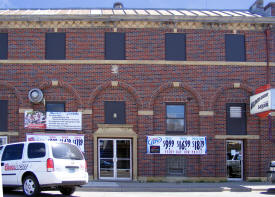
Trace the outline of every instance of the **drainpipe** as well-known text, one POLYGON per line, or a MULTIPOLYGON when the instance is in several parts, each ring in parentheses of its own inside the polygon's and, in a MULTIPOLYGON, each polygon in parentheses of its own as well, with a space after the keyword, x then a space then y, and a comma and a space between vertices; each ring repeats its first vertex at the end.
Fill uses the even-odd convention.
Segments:
MULTIPOLYGON (((270 25, 268 25, 266 30, 265 31, 265 36, 266 40, 265 38, 266 44, 266 63, 267 61, 266 70, 266 84, 270 84, 271 80, 270 82, 270 60, 269 49, 270 51, 269 46, 270 30, 270 25)), ((271 115, 268 115, 268 123, 269 127, 268 125, 269 133, 269 140, 273 143, 275 143, 275 139, 272 138, 272 120, 271 115)))
POLYGON ((269 49, 270 51, 269 46, 270 30, 270 25, 268 25, 267 29, 265 30, 265 34, 266 50, 266 63, 267 61, 266 70, 266 84, 270 84, 270 60, 269 49))

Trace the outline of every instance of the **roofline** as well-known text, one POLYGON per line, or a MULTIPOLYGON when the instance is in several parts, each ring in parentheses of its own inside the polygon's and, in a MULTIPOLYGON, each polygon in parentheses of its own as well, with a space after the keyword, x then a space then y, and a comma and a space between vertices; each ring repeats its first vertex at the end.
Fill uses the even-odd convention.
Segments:
POLYGON ((105 16, 99 15, 43 15, 0 15, 0 21, 35 21, 33 22, 42 21, 66 21, 70 20, 93 21, 109 21, 113 22, 118 21, 141 21, 164 22, 203 22, 226 23, 248 23, 271 24, 275 24, 274 17, 242 17, 234 16, 236 17, 224 16, 225 17, 210 16, 204 17, 206 16, 147 16, 149 15, 143 16, 139 15, 139 16, 134 15, 130 16, 124 15, 103 15, 105 16))

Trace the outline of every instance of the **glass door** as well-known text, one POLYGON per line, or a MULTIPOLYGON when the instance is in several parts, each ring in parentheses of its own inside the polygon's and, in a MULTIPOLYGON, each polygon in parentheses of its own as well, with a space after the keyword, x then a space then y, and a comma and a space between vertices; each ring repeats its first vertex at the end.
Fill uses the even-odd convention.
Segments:
POLYGON ((122 180, 130 180, 132 177, 132 163, 131 158, 132 153, 131 140, 129 139, 99 139, 98 148, 99 154, 99 179, 122 180))
POLYGON ((242 141, 232 140, 228 140, 226 143, 227 165, 227 176, 228 180, 243 180, 243 143, 242 141))
POLYGON ((104 179, 105 178, 114 178, 114 152, 113 147, 114 145, 113 140, 99 140, 99 177, 104 179))

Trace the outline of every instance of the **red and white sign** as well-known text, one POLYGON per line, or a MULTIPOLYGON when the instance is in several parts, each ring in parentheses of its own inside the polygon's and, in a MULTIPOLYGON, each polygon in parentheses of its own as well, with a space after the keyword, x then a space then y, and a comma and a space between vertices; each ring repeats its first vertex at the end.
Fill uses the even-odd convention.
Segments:
POLYGON ((265 85, 265 86, 258 88, 256 91, 257 94, 250 97, 250 112, 251 114, 255 114, 260 117, 264 117, 268 115, 271 111, 275 110, 275 89, 270 89, 270 85, 265 85))

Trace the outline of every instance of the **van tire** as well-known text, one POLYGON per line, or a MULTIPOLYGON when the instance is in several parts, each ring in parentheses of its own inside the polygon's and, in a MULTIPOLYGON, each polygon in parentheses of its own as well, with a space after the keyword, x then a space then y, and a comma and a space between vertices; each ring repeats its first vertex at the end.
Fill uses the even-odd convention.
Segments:
POLYGON ((40 192, 40 187, 38 182, 35 176, 31 175, 26 176, 23 180, 23 191, 26 196, 33 197, 39 196, 40 192))
POLYGON ((70 195, 74 193, 75 191, 75 187, 73 186, 63 186, 59 188, 60 192, 64 195, 70 195))

